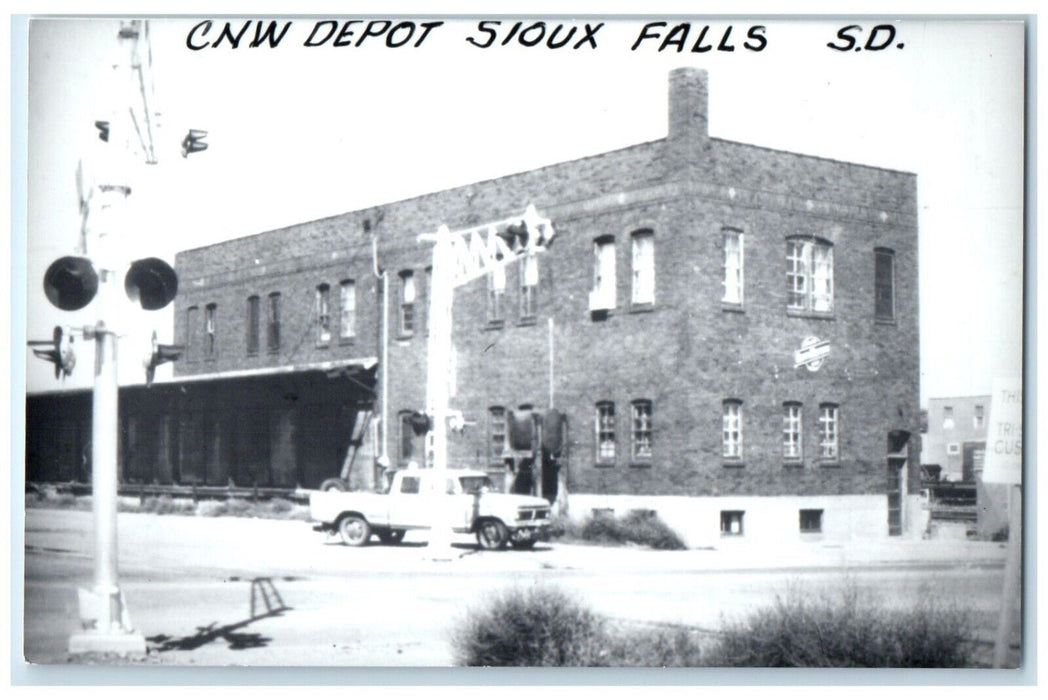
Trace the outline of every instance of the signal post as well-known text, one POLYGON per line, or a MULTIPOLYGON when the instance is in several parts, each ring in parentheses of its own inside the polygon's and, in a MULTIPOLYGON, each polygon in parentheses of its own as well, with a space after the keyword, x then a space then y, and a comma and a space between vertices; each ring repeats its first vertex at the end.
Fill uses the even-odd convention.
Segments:
MULTIPOLYGON (((70 653, 145 654, 145 637, 133 627, 118 577, 117 515, 119 430, 117 353, 122 303, 120 282, 129 301, 150 312, 167 306, 177 294, 177 275, 171 266, 159 258, 147 257, 128 263, 125 255, 127 234, 124 213, 131 188, 131 164, 137 159, 151 165, 157 162, 153 144, 155 113, 152 96, 151 61, 147 21, 122 22, 117 38, 121 46, 106 82, 111 84, 106 120, 95 121, 99 140, 85 176, 82 163, 77 173, 82 217, 81 239, 78 254, 59 258, 50 265, 44 276, 44 292, 50 302, 61 311, 78 311, 91 306, 96 322, 82 330, 83 337, 96 343, 92 411, 92 488, 94 523, 94 573, 91 587, 77 591, 82 630, 69 637, 70 653)), ((154 334, 152 352, 146 363, 147 384, 151 383, 156 365, 177 358, 180 347, 159 345, 154 334)), ((61 327, 55 330, 54 352, 36 352, 37 356, 56 363, 56 378, 60 368, 68 374, 75 362, 63 360, 61 327)), ((182 156, 206 150, 205 131, 190 130, 182 143, 182 156)))

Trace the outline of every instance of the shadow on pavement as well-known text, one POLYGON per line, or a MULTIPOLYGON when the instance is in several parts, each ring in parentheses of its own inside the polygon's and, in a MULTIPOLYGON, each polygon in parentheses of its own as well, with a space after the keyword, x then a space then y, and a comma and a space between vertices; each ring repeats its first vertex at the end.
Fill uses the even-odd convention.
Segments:
POLYGON ((260 577, 251 580, 250 607, 250 615, 247 619, 218 627, 216 622, 197 628, 193 635, 177 638, 162 634, 147 638, 151 651, 164 652, 177 650, 188 651, 197 649, 219 639, 226 641, 230 650, 240 650, 264 647, 273 639, 256 633, 245 633, 237 631, 259 620, 282 616, 285 611, 293 610, 284 603, 270 578, 260 577))

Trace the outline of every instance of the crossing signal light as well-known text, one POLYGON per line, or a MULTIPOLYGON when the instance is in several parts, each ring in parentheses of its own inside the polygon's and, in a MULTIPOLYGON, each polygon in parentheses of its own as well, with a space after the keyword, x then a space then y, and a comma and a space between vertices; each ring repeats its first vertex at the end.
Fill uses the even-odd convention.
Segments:
POLYGON ((182 142, 182 154, 185 159, 188 154, 201 152, 208 149, 208 144, 203 142, 208 132, 203 130, 190 129, 186 135, 182 142))
POLYGON ((94 122, 94 126, 99 130, 99 139, 104 142, 108 142, 110 133, 110 122, 100 120, 94 122))
POLYGON ((98 292, 99 277, 91 261, 84 257, 66 256, 58 259, 49 266, 44 276, 44 289, 46 297, 56 307, 65 311, 75 311, 85 308, 93 299, 98 292))
POLYGON ((34 355, 53 364, 56 379, 71 375, 76 363, 75 355, 72 344, 73 340, 72 335, 66 339, 60 326, 55 326, 52 341, 28 341, 28 345, 32 348, 34 355))
POLYGON ((125 291, 131 301, 139 304, 143 310, 158 310, 168 305, 176 297, 178 286, 177 275, 172 267, 162 259, 150 257, 138 260, 132 263, 125 277, 125 291))
POLYGON ((175 345, 159 344, 156 331, 154 331, 151 340, 151 352, 145 363, 146 375, 146 385, 151 386, 155 376, 155 371, 158 366, 165 363, 174 361, 180 358, 184 350, 184 345, 175 345))

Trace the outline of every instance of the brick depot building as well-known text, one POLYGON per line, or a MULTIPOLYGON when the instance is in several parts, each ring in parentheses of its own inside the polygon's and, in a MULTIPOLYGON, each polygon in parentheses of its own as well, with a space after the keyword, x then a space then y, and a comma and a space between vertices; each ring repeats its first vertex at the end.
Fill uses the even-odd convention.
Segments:
POLYGON ((362 443, 349 472, 354 487, 370 488, 380 480, 376 456, 387 455, 391 467, 424 460, 422 441, 410 427, 410 414, 425 407, 428 279, 432 247, 416 238, 445 224, 453 231, 519 215, 532 203, 557 231, 552 248, 457 289, 454 302, 455 394, 451 407, 462 411, 467 427, 449 435, 449 464, 489 470, 509 489, 541 491, 579 519, 598 509, 655 511, 697 546, 727 539, 842 539, 903 534, 916 506, 920 479, 916 176, 905 173, 725 141, 708 136, 708 83, 705 71, 680 68, 669 75, 669 135, 657 141, 184 252, 175 259, 181 290, 176 300, 175 342, 188 345, 170 384, 154 386, 160 401, 125 434, 125 464, 164 462, 166 478, 311 487, 341 472, 355 437, 362 443), (507 415, 517 409, 543 411, 553 405, 568 418, 560 456, 529 470, 527 456, 508 450, 507 415))

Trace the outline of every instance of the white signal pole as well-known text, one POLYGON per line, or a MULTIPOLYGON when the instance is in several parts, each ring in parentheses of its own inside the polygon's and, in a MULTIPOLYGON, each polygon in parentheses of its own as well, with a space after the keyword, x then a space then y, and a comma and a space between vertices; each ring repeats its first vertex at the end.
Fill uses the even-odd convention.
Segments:
POLYGON ((429 496, 432 522, 427 551, 430 559, 439 560, 452 558, 450 513, 446 490, 448 474, 447 453, 447 435, 453 354, 452 333, 454 292, 456 288, 513 262, 522 256, 543 251, 555 234, 550 220, 538 216, 534 206, 528 205, 524 215, 454 232, 442 225, 435 234, 422 234, 418 240, 434 243, 429 310, 426 411, 432 421, 428 441, 431 450, 434 475, 429 496), (526 240, 517 246, 507 232, 514 227, 526 240))
POLYGON ((117 506, 119 423, 117 353, 120 311, 117 305, 122 280, 118 277, 127 264, 123 257, 126 200, 131 192, 131 165, 137 153, 145 156, 146 162, 154 162, 149 64, 148 26, 142 21, 122 23, 118 36, 121 47, 105 81, 107 105, 99 134, 106 136, 97 147, 97 157, 88 163, 87 177, 78 169, 83 220, 82 245, 98 277, 98 291, 93 301, 97 321, 93 329, 85 329, 85 337, 94 337, 96 357, 92 409, 92 489, 94 524, 94 568, 93 587, 77 591, 82 630, 69 637, 70 653, 145 654, 145 637, 133 627, 118 579, 117 506))

